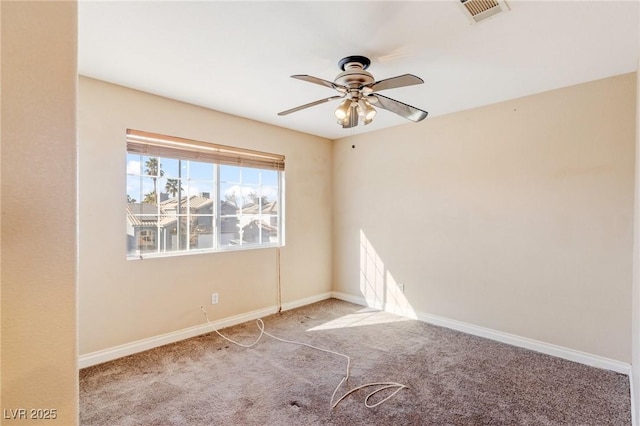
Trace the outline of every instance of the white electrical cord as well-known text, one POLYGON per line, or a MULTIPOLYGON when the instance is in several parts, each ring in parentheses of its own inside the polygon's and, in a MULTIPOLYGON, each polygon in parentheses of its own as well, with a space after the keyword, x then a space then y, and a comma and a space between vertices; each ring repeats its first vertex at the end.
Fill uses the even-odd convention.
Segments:
MULTIPOLYGON (((364 403, 367 408, 373 408, 383 403, 398 393, 402 389, 408 388, 408 386, 394 382, 378 382, 365 384, 350 390, 334 402, 335 396, 342 385, 349 379, 351 360, 349 356, 340 353, 301 342, 284 339, 273 335, 265 331, 264 322, 259 317, 256 321, 260 333, 254 342, 249 344, 244 344, 233 340, 223 335, 213 326, 213 330, 222 338, 232 343, 245 348, 249 348, 255 345, 259 342, 264 334, 274 339, 285 343, 294 344, 307 347, 324 352, 343 357, 347 360, 346 373, 340 382, 336 387, 331 398, 331 408, 335 408, 339 403, 349 395, 356 391, 367 387, 380 386, 365 397, 364 403), (374 404, 369 404, 369 399, 378 392, 396 387, 396 390, 380 401, 374 404)), ((208 324, 212 325, 208 317, 206 310, 201 306, 202 311, 208 324)))

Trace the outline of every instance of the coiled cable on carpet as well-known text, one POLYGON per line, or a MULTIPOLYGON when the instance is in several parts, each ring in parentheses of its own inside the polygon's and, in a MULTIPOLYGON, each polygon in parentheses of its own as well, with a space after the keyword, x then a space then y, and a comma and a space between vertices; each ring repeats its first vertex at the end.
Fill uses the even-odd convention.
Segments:
POLYGON ((233 340, 225 336, 221 333, 211 324, 206 311, 202 305, 201 309, 207 322, 221 338, 241 347, 250 348, 258 343, 264 334, 280 342, 304 346, 313 349, 345 358, 347 362, 345 375, 335 389, 331 398, 331 408, 335 408, 343 400, 351 394, 361 389, 369 387, 377 386, 378 388, 369 393, 364 399, 364 403, 367 408, 373 408, 380 405, 396 395, 399 391, 409 386, 394 382, 375 382, 362 385, 348 391, 341 397, 335 400, 335 396, 343 384, 349 379, 350 375, 351 360, 349 356, 341 353, 311 345, 306 343, 280 338, 269 333, 265 330, 265 326, 263 320, 259 318, 256 321, 260 333, 254 342, 248 344, 244 344, 233 340), (383 399, 373 404, 369 404, 369 399, 375 394, 384 390, 396 388, 393 392, 383 399))

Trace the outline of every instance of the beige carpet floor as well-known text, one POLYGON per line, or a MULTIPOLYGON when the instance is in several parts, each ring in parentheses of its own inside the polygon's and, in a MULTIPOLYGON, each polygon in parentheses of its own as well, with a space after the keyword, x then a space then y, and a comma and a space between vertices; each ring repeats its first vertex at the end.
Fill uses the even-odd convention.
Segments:
MULTIPOLYGON (((211 333, 85 369, 80 371, 80 424, 85 425, 443 425, 630 425, 629 377, 420 322, 406 319, 333 299, 263 318, 266 331, 276 336, 309 344, 347 355, 351 358, 350 378, 337 393, 337 397, 358 386, 371 382, 400 382, 408 387, 375 408, 367 408, 363 401, 370 390, 357 390, 331 409, 331 396, 346 371, 346 358, 298 345, 284 343, 265 336, 254 346, 248 349, 234 345, 211 333)), ((259 334, 255 321, 221 330, 232 338, 247 344, 259 334)), ((373 395, 369 403, 375 403, 391 393, 391 389, 373 395)))

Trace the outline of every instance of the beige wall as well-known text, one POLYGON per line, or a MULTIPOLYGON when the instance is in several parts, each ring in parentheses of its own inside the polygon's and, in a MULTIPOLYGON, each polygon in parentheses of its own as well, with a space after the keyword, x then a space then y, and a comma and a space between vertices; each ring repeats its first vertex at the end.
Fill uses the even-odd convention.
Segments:
POLYGON ((55 409, 57 420, 3 419, 2 424, 48 424, 71 425, 77 423, 76 268, 76 39, 76 2, 3 2, 1 6, 2 78, 1 184, 2 219, 1 298, 2 303, 1 330, 1 401, 2 417, 11 417, 11 409, 55 409))
POLYGON ((126 224, 124 210, 126 157, 125 130, 130 128, 282 154, 286 155, 286 246, 281 249, 282 301, 288 303, 331 291, 331 142, 324 139, 220 113, 80 76, 79 95, 79 336, 80 355, 202 324, 203 318, 198 306, 207 306, 211 320, 225 318, 277 305, 277 249, 263 249, 126 261, 126 224), (219 293, 220 303, 214 307, 209 303, 213 292, 219 293))
POLYGON ((636 74, 628 74, 440 117, 336 141, 333 148, 334 291, 386 301, 393 283, 403 284, 410 308, 417 313, 432 314, 625 362, 631 362, 631 312, 636 74))

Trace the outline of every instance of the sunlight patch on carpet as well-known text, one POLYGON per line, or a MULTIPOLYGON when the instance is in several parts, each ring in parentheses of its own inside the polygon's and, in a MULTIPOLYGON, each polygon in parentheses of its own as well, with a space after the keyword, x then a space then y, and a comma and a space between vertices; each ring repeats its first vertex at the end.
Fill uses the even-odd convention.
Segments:
POLYGON ((332 320, 315 327, 309 329, 306 331, 314 331, 323 330, 344 328, 373 325, 388 323, 400 322, 409 320, 409 318, 401 317, 387 312, 365 308, 355 313, 346 315, 342 317, 332 320))

